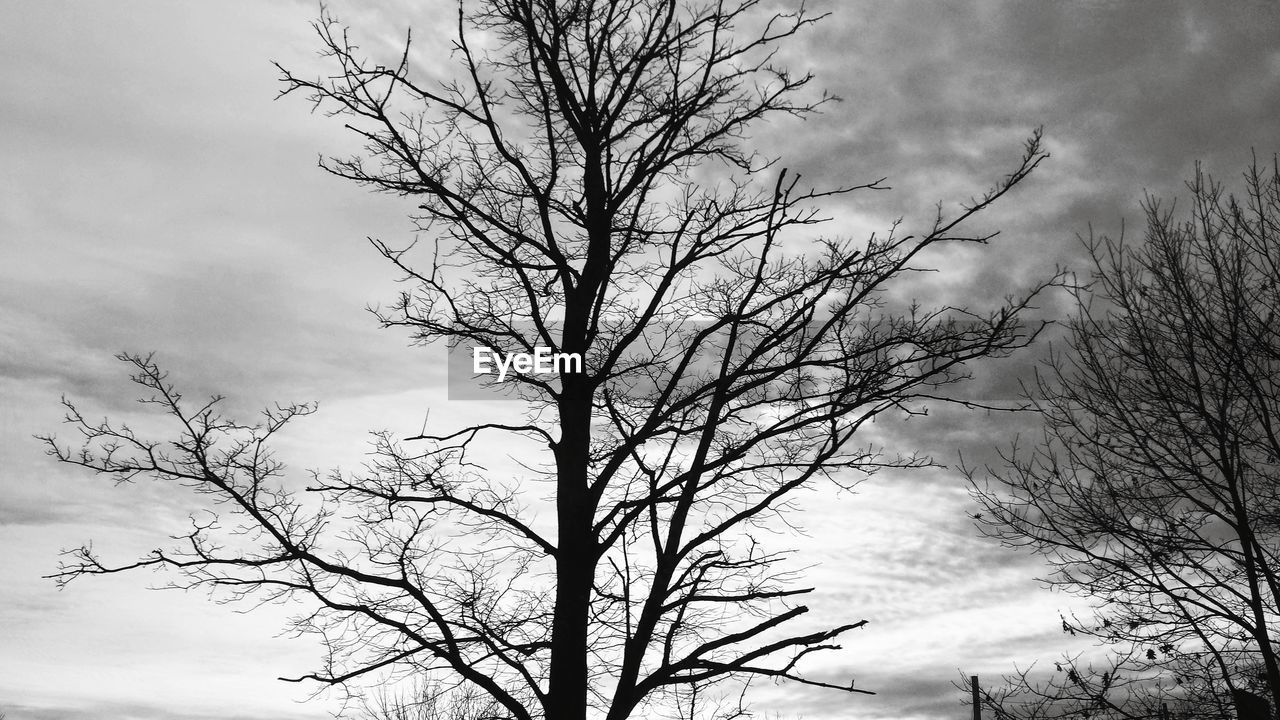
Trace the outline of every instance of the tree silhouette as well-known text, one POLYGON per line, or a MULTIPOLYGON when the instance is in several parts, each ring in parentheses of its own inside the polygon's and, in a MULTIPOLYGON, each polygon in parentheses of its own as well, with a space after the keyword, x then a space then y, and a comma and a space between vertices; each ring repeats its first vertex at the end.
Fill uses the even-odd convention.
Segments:
POLYGON ((1126 711, 1119 716, 1150 717, 1161 702, 1177 702, 1188 713, 1209 717, 1228 716, 1234 691, 1261 692, 1280 708, 1280 665, 1272 632, 1280 615, 1280 464, 1280 333, 1272 320, 1280 301, 1280 178, 1274 158, 1270 169, 1255 162, 1245 174, 1245 195, 1233 197, 1198 168, 1189 184, 1191 209, 1183 221, 1153 197, 1146 200, 1146 237, 1138 246, 1104 238, 1087 243, 1094 262, 1094 286, 1077 296, 1079 312, 1070 325, 1069 352, 1052 356, 1036 383, 1032 401, 1045 423, 1044 435, 1031 452, 1008 452, 1006 467, 974 492, 983 508, 981 526, 988 535, 1043 555, 1052 567, 1051 583, 1097 601, 1099 618, 1069 625, 1119 649, 1106 684, 1099 675, 1040 688, 1046 699, 1080 701, 1086 694, 1126 711), (1128 679, 1141 680, 1147 702, 1127 703, 1116 680, 1123 670, 1128 679))
POLYGON ((158 442, 107 422, 91 424, 69 404, 69 419, 85 436, 79 450, 48 441, 57 457, 123 479, 146 474, 187 487, 209 504, 177 546, 126 564, 104 564, 87 546, 71 554, 58 580, 160 565, 177 571, 180 586, 211 585, 241 599, 304 598, 316 606, 296 627, 322 636, 329 650, 323 667, 300 678, 341 686, 385 676, 432 677, 519 720, 621 719, 666 708, 686 715, 740 712, 731 683, 764 677, 859 693, 848 681, 806 675, 802 664, 866 621, 809 622, 794 573, 758 536, 789 527, 787 512, 797 492, 827 480, 843 487, 882 467, 919 467, 929 460, 910 453, 886 455, 855 437, 881 413, 910 411, 967 375, 966 362, 1008 354, 1035 335, 1017 316, 1039 289, 987 312, 897 304, 887 292, 935 244, 986 242, 992 234, 966 232, 961 225, 1019 183, 1044 158, 1036 132, 1012 171, 986 194, 948 215, 939 207, 922 234, 886 233, 866 240, 810 239, 819 201, 880 185, 880 181, 818 191, 746 148, 746 131, 764 117, 809 115, 829 98, 799 99, 811 80, 774 65, 775 50, 818 19, 802 9, 777 13, 757 0, 724 3, 677 0, 495 0, 460 5, 454 53, 460 79, 437 85, 423 79, 410 46, 384 65, 363 58, 342 26, 326 14, 315 26, 335 73, 311 80, 282 69, 285 89, 338 116, 365 144, 362 155, 322 162, 334 175, 412 200, 429 248, 375 247, 405 274, 407 290, 378 315, 386 326, 409 327, 417 340, 512 354, 544 348, 585 358, 581 372, 519 375, 508 382, 528 408, 523 417, 398 440, 384 433, 366 472, 316 476, 304 492, 289 486, 268 447, 274 435, 312 406, 273 407, 255 424, 224 418, 215 400, 190 405, 149 357, 126 355, 137 381, 175 422, 177 438, 158 442), (537 447, 520 479, 486 472, 474 459, 519 441, 537 447), (547 495, 555 509, 550 522, 537 518, 529 506, 547 495))

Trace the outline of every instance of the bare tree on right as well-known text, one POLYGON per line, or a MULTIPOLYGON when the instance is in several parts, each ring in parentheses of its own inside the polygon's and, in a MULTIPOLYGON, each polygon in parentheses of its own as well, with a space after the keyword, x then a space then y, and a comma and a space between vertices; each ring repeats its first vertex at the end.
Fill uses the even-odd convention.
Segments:
POLYGON ((1280 665, 1275 641, 1280 607, 1280 328, 1275 321, 1280 293, 1280 171, 1276 157, 1268 164, 1255 161, 1244 175, 1244 195, 1232 195, 1199 168, 1188 184, 1190 207, 1147 197, 1145 239, 1139 243, 1092 237, 1086 242, 1093 262, 1093 283, 1077 292, 1078 312, 1070 323, 1066 351, 1052 353, 1028 394, 1045 427, 1031 448, 1016 441, 999 469, 966 470, 981 508, 977 521, 985 535, 1044 556, 1051 569, 1046 582, 1095 601, 1098 616, 1090 620, 1063 619, 1064 632, 1097 638, 1112 651, 1111 661, 1091 668, 1084 661, 1061 660, 1047 683, 1018 672, 985 699, 1001 715, 1013 717, 1158 717, 1162 704, 1186 717, 1230 717, 1246 692, 1261 696, 1280 708, 1280 665))

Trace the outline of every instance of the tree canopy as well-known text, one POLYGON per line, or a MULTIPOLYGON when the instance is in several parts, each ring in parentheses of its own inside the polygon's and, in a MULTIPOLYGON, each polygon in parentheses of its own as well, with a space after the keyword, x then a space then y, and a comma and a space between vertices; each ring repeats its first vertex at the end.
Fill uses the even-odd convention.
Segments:
POLYGON ((797 492, 825 481, 844 488, 882 467, 921 467, 929 459, 860 442, 858 432, 882 413, 912 412, 967 376, 969 362, 1004 355, 1028 343, 1038 329, 1018 316, 1043 285, 984 309, 896 305, 887 294, 937 244, 984 243, 994 234, 968 231, 966 223, 1020 183, 1045 157, 1037 131, 1005 177, 953 214, 931 213, 921 233, 889 230, 866 239, 816 236, 821 202, 883 186, 879 180, 817 190, 746 144, 749 129, 767 118, 807 116, 830 99, 807 91, 812 79, 775 66, 775 50, 821 18, 751 0, 492 0, 458 4, 453 79, 435 84, 407 44, 398 58, 366 59, 337 20, 326 13, 315 26, 331 71, 316 79, 282 68, 284 90, 339 118, 365 146, 358 156, 323 160, 325 170, 365 186, 406 198, 426 241, 416 248, 375 239, 375 248, 405 274, 405 290, 378 317, 420 340, 488 350, 502 358, 543 348, 584 358, 582 369, 549 376, 520 372, 510 380, 527 408, 522 417, 402 438, 379 435, 375 458, 363 472, 316 474, 304 489, 291 484, 270 448, 273 437, 312 406, 273 406, 255 423, 223 417, 217 400, 190 403, 149 356, 126 355, 148 397, 173 421, 174 437, 156 441, 109 422, 90 423, 69 403, 69 420, 85 436, 78 450, 48 439, 56 457, 125 480, 145 474, 190 490, 202 505, 187 536, 132 563, 107 563, 87 546, 71 554, 58 580, 156 566, 172 569, 178 585, 213 586, 242 599, 302 598, 316 608, 295 624, 323 638, 329 651, 322 667, 297 679, 353 688, 386 677, 430 678, 448 692, 517 720, 733 715, 742 710, 731 684, 765 678, 859 693, 868 689, 804 672, 811 656, 832 650, 865 619, 809 620, 802 598, 809 591, 760 535, 790 526, 789 507, 797 492), (517 438, 539 448, 522 478, 485 472, 475 458, 507 448, 517 438), (548 495, 555 518, 537 519, 529 506, 548 495))
POLYGON ((1140 242, 1092 237, 1086 245, 1094 261, 1092 286, 1079 292, 1066 350, 1050 358, 1032 389, 1031 400, 1046 429, 1034 444, 1007 452, 1005 465, 974 485, 984 532, 1008 545, 1029 548, 1049 561, 1049 583, 1095 601, 1100 615, 1093 621, 1064 621, 1064 628, 1100 639, 1116 651, 1110 663, 1097 671, 1069 662, 1057 681, 1037 688, 1023 675, 999 703, 1015 715, 1092 713, 1113 717, 1155 717, 1162 703, 1189 717, 1232 717, 1240 692, 1259 694, 1280 708, 1280 665, 1273 633, 1280 616, 1280 340, 1274 318, 1280 302, 1280 177, 1275 157, 1269 166, 1256 161, 1244 174, 1244 193, 1232 195, 1199 168, 1187 185, 1191 201, 1184 214, 1153 196, 1146 199, 1146 233, 1140 242), (1031 700, 1014 713, 1015 699, 1031 700))

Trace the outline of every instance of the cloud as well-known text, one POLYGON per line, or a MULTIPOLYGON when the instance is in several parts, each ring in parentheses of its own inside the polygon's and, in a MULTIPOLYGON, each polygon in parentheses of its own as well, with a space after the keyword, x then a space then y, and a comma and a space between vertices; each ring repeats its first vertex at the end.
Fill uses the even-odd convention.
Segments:
POLYGON ((55 705, 41 706, 22 704, 0 705, 0 712, 4 712, 7 720, 97 720, 105 716, 120 720, 316 720, 327 716, 317 712, 255 714, 211 712, 207 713, 194 712, 162 706, 139 703, 105 703, 100 705, 86 706, 55 705))
MULTIPOLYGON (((229 392, 228 410, 244 416, 270 400, 321 400, 322 411, 284 439, 283 451, 295 467, 359 464, 367 427, 416 427, 430 404, 444 426, 510 406, 442 403, 444 350, 407 350, 404 334, 379 330, 362 308, 394 295, 394 275, 364 242, 366 235, 407 242, 414 233, 402 198, 371 197, 314 169, 315 156, 351 151, 350 135, 297 100, 271 102, 278 88, 270 58, 318 75, 310 2, 270 5, 244 2, 212 12, 145 1, 99 7, 26 2, 17 21, 0 29, 0 145, 11 181, 1 195, 0 343, 0 531, 23 551, 10 569, 30 581, 55 561, 57 548, 91 534, 124 550, 146 546, 130 527, 158 533, 184 518, 187 500, 151 483, 118 490, 50 467, 29 435, 58 428, 58 395, 75 397, 92 416, 106 414, 146 425, 114 352, 154 350, 189 396, 229 392)), ((856 194, 833 206, 824 232, 862 237, 904 217, 904 233, 926 229, 940 200, 950 212, 1008 172, 1031 130, 1043 124, 1052 157, 1019 189, 974 222, 974 232, 1002 231, 991 245, 932 250, 920 264, 942 269, 899 291, 927 303, 989 307, 1065 265, 1085 271, 1078 234, 1119 232, 1123 218, 1133 234, 1143 192, 1175 194, 1197 158, 1226 179, 1244 166, 1252 149, 1272 153, 1280 98, 1280 5, 1259 0, 1228 4, 1088 1, 1047 5, 998 0, 959 4, 824 1, 814 7, 834 13, 779 57, 791 66, 816 72, 815 84, 845 98, 806 122, 780 121, 756 127, 755 144, 816 184, 851 184, 888 176, 893 192, 856 194)), ((880 691, 869 700, 787 689, 763 693, 813 717, 953 717, 963 696, 949 686, 958 666, 986 674, 1058 652, 1053 623, 1064 599, 1037 590, 1035 561, 976 539, 962 479, 954 470, 883 474, 836 500, 824 495, 796 517, 812 534, 798 540, 800 562, 814 562, 814 618, 869 618, 840 658, 815 670, 880 691)), ((891 451, 921 449, 943 463, 995 461, 993 448, 1035 428, 1022 416, 975 413, 931 404, 929 418, 877 420, 873 439, 891 451)), ((421 40, 415 59, 426 74, 444 71, 451 20, 401 4, 370 9, 348 4, 335 9, 378 58, 396 51, 409 24, 421 40)), ((102 620, 96 608, 35 581, 4 592, 7 607, 21 609, 32 647, 102 620), (48 622, 69 607, 83 625, 48 622)), ((9 717, 196 717, 131 699, 98 707, 34 703, 13 693, 9 717)), ((1044 347, 977 368, 968 392, 981 398, 1010 396, 1044 347)), ((1041 316, 1057 317, 1068 305, 1061 294, 1043 297, 1041 316)), ((178 624, 184 610, 158 601, 154 613, 178 624)), ((92 652, 65 665, 74 673, 107 657, 92 652)))

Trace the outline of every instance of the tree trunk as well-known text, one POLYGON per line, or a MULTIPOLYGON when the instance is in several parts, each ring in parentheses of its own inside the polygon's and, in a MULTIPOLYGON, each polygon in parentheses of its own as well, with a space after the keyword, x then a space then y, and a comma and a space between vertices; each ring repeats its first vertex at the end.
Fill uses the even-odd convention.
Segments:
MULTIPOLYGON (((561 436, 556 448, 558 545, 556 568, 556 600, 553 629, 546 720, 586 720, 589 682, 588 653, 588 628, 596 549, 592 528, 595 507, 589 489, 589 467, 593 389, 585 366, 583 374, 562 376, 562 393, 558 404, 561 436)), ((611 245, 611 226, 599 150, 587 147, 584 162, 583 191, 587 214, 588 250, 577 286, 567 293, 561 351, 587 356, 592 312, 599 294, 605 291, 611 245)))
MULTIPOLYGON (((556 451, 558 546, 556 561, 556 594, 549 674, 548 699, 545 709, 546 720, 586 720, 588 687, 587 646, 588 615, 593 575, 592 511, 587 492, 587 462, 590 439, 590 403, 583 401, 581 389, 569 388, 560 404, 562 436, 556 451)), ((566 380, 567 385, 580 384, 566 380)))

